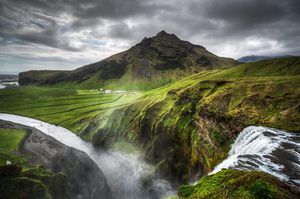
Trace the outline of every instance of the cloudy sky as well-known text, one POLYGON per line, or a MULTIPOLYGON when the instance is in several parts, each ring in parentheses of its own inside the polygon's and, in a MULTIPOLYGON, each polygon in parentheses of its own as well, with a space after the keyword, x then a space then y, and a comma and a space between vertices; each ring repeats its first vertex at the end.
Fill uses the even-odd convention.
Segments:
POLYGON ((24 71, 32 69, 73 69, 86 64, 98 61, 111 55, 127 49, 144 38, 152 36, 162 30, 175 34, 180 38, 204 46, 210 51, 218 55, 236 58, 246 55, 256 54, 261 55, 281 55, 285 54, 300 55, 300 0, 164 0, 39 0, 0 0, 0 71, 24 71))

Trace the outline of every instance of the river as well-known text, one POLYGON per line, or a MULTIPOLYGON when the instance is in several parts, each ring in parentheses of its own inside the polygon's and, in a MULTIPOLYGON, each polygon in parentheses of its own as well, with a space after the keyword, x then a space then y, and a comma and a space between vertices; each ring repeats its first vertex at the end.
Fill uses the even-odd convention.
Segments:
POLYGON ((67 129, 38 120, 26 117, 9 114, 0 114, 0 120, 3 120, 12 122, 35 128, 39 130, 45 134, 50 136, 62 143, 70 147, 72 147, 87 153, 92 160, 97 164, 104 174, 107 180, 108 185, 112 191, 113 198, 134 199, 142 199, 164 198, 168 196, 176 195, 176 191, 172 187, 170 183, 165 180, 155 176, 151 170, 151 165, 146 164, 138 155, 130 154, 126 154, 122 152, 114 150, 105 150, 97 149, 90 143, 85 141, 67 129))
MULTIPOLYGON (((172 195, 176 195, 176 191, 174 190, 169 182, 154 175, 151 171, 151 165, 146 164, 138 155, 128 154, 114 150, 103 150, 97 149, 90 143, 85 141, 67 129, 34 119, 10 114, 0 114, 0 119, 16 123, 35 128, 52 137, 64 144, 82 151, 88 154, 93 161, 95 161, 106 177, 109 186, 113 192, 114 198, 137 199, 163 198, 172 195)), ((266 127, 258 126, 251 126, 246 128, 241 132, 232 146, 227 159, 218 165, 210 174, 214 174, 222 169, 227 168, 243 170, 257 170, 266 172, 286 182, 299 188, 300 184, 300 136, 294 133, 266 127)))

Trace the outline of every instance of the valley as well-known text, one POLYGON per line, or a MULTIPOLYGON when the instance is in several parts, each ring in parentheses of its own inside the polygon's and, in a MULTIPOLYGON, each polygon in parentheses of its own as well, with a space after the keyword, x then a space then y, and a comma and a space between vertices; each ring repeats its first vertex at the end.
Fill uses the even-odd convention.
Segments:
MULTIPOLYGON (((94 90, 51 86, 29 86, 12 89, 0 90, 1 101, 0 106, 1 112, 25 116, 41 120, 56 125, 63 126, 97 147, 122 151, 130 154, 138 151, 141 158, 155 167, 154 173, 166 179, 175 187, 183 183, 194 181, 210 172, 227 157, 231 145, 239 133, 246 127, 250 125, 261 125, 295 132, 299 132, 299 101, 300 89, 299 85, 300 71, 299 58, 284 58, 247 64, 223 70, 214 70, 204 71, 183 79, 152 90, 127 93, 104 94, 94 90)), ((272 178, 266 183, 273 183, 280 187, 284 186, 272 178)), ((179 188, 179 196, 184 198, 183 188, 179 188)), ((259 176, 253 179, 260 179, 262 174, 252 173, 259 176)), ((4 163, 8 157, 1 156, 4 163)), ((268 175, 262 179, 269 179, 268 175)), ((295 194, 295 189, 290 192, 295 194)))
POLYGON ((20 87, 0 90, 0 133, 1 139, 0 150, 1 173, 12 182, 0 187, 2 191, 10 186, 14 187, 24 177, 32 183, 27 185, 44 187, 43 191, 36 191, 36 198, 67 198, 71 194, 72 198, 81 198, 80 194, 72 192, 73 185, 86 194, 83 198, 240 198, 299 198, 299 182, 300 82, 300 57, 280 58, 242 64, 232 59, 217 57, 204 48, 179 39, 173 34, 161 32, 154 37, 148 38, 126 51, 99 62, 71 71, 32 71, 21 73, 19 77, 20 87), (71 171, 61 165, 53 168, 40 151, 47 150, 43 145, 53 148, 64 148, 65 153, 53 152, 58 154, 57 161, 72 165, 72 157, 66 158, 70 152, 75 158, 84 159, 78 167, 73 168, 75 172, 84 166, 84 162, 92 162, 88 171, 77 174, 93 185, 93 177, 89 171, 96 170, 102 188, 92 197, 93 189, 80 188, 81 184, 75 184, 80 180, 70 175, 71 171), (62 195, 55 197, 57 187, 53 187, 50 179, 57 175, 62 188, 66 185, 62 195), (16 175, 6 176, 7 161, 22 168, 16 175), (29 147, 27 156, 22 153, 25 146, 29 147), (33 175, 26 175, 26 169, 33 170, 33 175), (32 155, 36 155, 36 162, 29 161, 32 155), (68 189, 70 178, 75 183, 68 189), (36 143, 40 148, 30 150, 36 143), (141 64, 143 59, 148 59, 147 64, 141 64), (245 148, 244 153, 240 152, 238 147, 245 148), (248 132, 245 139, 239 137, 248 132), (225 186, 226 192, 221 191, 225 186), (175 63, 183 65, 177 67, 175 63), (268 146, 258 148, 264 144, 268 146))

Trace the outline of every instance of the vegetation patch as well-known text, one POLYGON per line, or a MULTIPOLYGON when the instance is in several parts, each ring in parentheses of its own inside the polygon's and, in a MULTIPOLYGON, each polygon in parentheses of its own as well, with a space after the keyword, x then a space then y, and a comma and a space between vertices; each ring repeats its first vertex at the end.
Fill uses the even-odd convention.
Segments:
POLYGON ((235 198, 252 199, 289 198, 299 198, 299 192, 295 189, 291 187, 280 181, 274 177, 268 174, 256 171, 247 171, 227 170, 223 170, 213 175, 202 177, 196 185, 184 185, 179 187, 179 198, 200 199, 210 198, 214 199, 218 199, 222 198, 227 199, 235 198))
POLYGON ((66 178, 63 174, 59 173, 55 173, 51 171, 47 170, 42 167, 30 164, 28 161, 29 156, 20 154, 19 152, 19 148, 23 140, 26 136, 26 131, 24 130, 7 128, 0 128, 0 191, 1 195, 0 198, 4 198, 17 199, 22 198, 45 199, 68 198, 68 187, 66 178))
MULTIPOLYGON (((295 132, 300 132, 300 116, 299 112, 300 102, 300 70, 299 57, 292 57, 245 64, 222 70, 213 70, 203 71, 152 90, 125 93, 121 94, 103 94, 95 90, 80 90, 72 89, 71 85, 58 85, 59 87, 23 87, 16 89, 0 90, 0 112, 4 112, 32 117, 67 128, 86 140, 91 141, 96 145, 104 145, 129 149, 131 144, 143 152, 147 160, 155 165, 160 165, 158 171, 167 176, 172 176, 172 180, 182 182, 188 182, 196 173, 202 176, 209 172, 226 157, 231 144, 242 129, 249 125, 263 125, 295 132)), ((114 80, 109 80, 111 84, 118 85, 114 80)))

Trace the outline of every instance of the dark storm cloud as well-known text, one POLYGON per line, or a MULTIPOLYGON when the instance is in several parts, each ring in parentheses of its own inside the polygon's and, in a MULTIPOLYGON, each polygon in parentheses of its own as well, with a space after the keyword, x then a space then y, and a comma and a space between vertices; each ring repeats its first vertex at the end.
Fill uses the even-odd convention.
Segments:
POLYGON ((76 6, 73 14, 79 18, 91 18, 100 17, 114 19, 122 18, 131 17, 139 15, 150 15, 160 10, 168 10, 173 7, 161 4, 159 5, 151 3, 151 1, 131 0, 103 0, 101 1, 86 1, 78 1, 79 6, 76 6))
MULTIPOLYGON (((204 46, 216 53, 237 58, 246 53, 259 54, 300 54, 300 0, 285 0, 281 1, 271 0, 172 0, 165 1, 157 0, 35 0, 0 0, 0 46, 6 51, 15 53, 22 48, 24 52, 27 46, 43 46, 47 48, 57 49, 56 53, 61 53, 62 56, 77 57, 74 53, 78 53, 78 59, 84 55, 90 56, 95 60, 105 56, 109 53, 116 53, 138 42, 144 37, 152 36, 163 29, 176 34, 181 38, 204 46), (94 48, 98 45, 103 44, 101 48, 94 48)), ((38 52, 32 52, 32 57, 38 57, 38 52)))
MULTIPOLYGON (((69 46, 65 43, 61 43, 57 37, 61 36, 58 31, 55 19, 49 24, 39 24, 38 20, 45 20, 45 17, 36 15, 36 13, 40 13, 54 17, 54 18, 62 14, 67 14, 71 16, 73 20, 70 27, 75 29, 78 28, 100 26, 103 19, 124 19, 129 17, 153 15, 157 11, 171 9, 171 6, 163 5, 162 4, 158 5, 154 3, 137 0, 131 0, 127 1, 121 0, 103 0, 99 1, 95 0, 88 0, 84 1, 80 0, 53 0, 49 1, 35 0, 0 0, 0 7, 1 12, 0 25, 3 34, 12 34, 18 39, 24 40, 29 42, 43 44, 53 47, 58 47, 67 50, 79 50, 69 46), (29 25, 33 25, 43 29, 42 31, 34 31, 23 33, 18 32, 18 29, 29 25), (29 20, 25 22, 21 20, 24 17, 29 20), (21 12, 24 16, 19 16, 21 12)), ((117 33, 112 30, 108 33, 113 33, 112 36, 116 35, 117 39, 122 33, 117 33)), ((111 28, 119 28, 116 25, 112 25, 111 28)))
POLYGON ((60 34, 60 30, 58 25, 56 19, 50 16, 32 9, 31 7, 27 7, 23 9, 16 5, 12 6, 10 1, 9 3, 2 1, 0 8, 1 12, 0 25, 0 31, 2 38, 6 38, 12 42, 24 41, 29 43, 33 43, 45 45, 51 47, 65 49, 63 50, 75 51, 79 50, 69 45, 68 41, 64 41, 60 34))
POLYGON ((292 25, 300 25, 300 20, 295 16, 299 14, 300 4, 298 0, 277 1, 271 0, 228 0, 224 1, 216 0, 212 0, 201 3, 194 1, 190 6, 190 10, 196 17, 197 15, 216 22, 220 22, 219 26, 220 30, 214 34, 219 34, 223 37, 228 35, 235 36, 237 32, 241 36, 245 36, 244 33, 248 32, 253 35, 260 34, 260 33, 264 34, 269 31, 278 30, 283 34, 285 29, 280 29, 283 27, 290 29, 292 25), (256 34, 252 32, 252 30, 256 31, 256 34))
POLYGON ((207 2, 204 6, 203 12, 208 18, 220 20, 228 22, 228 24, 233 26, 236 25, 240 28, 245 28, 258 25, 260 24, 276 22, 287 13, 284 8, 278 1, 270 0, 254 0, 250 1, 246 0, 237 0, 239 1, 234 0, 220 1, 213 0, 207 2))

